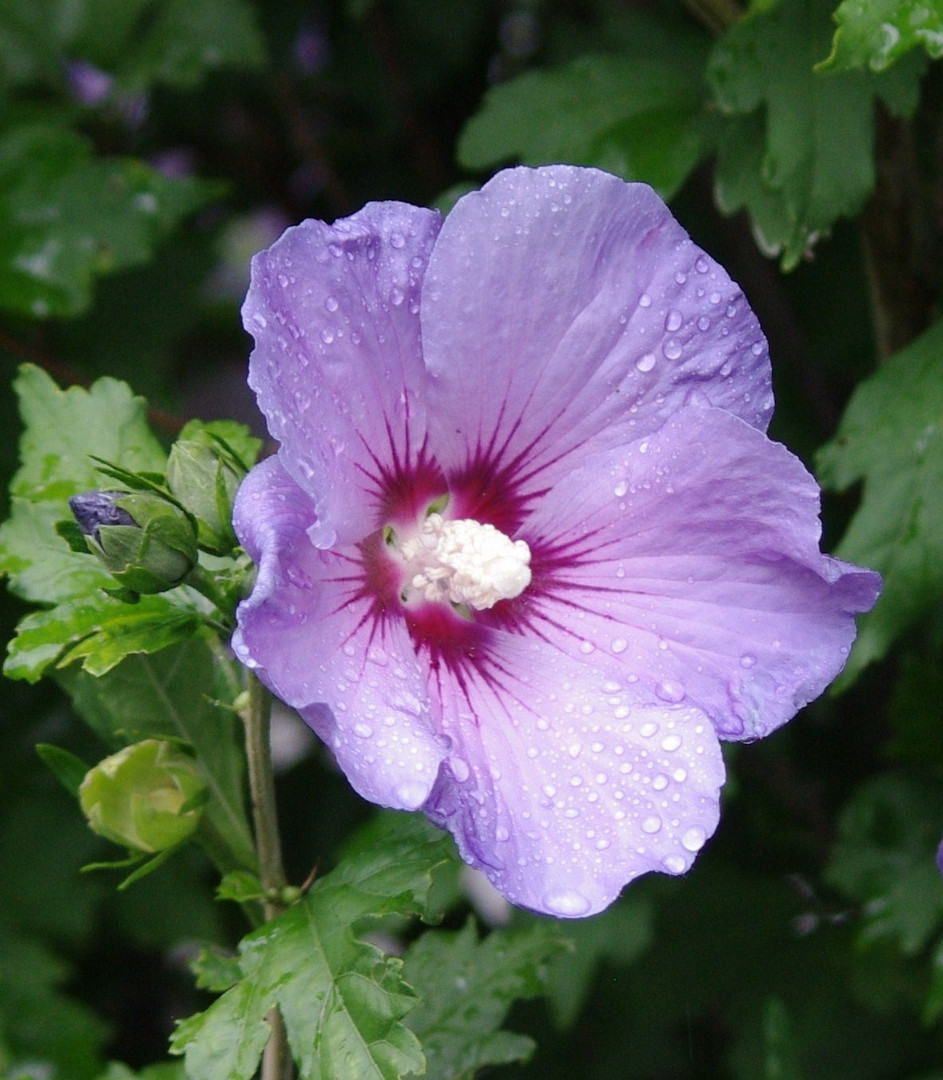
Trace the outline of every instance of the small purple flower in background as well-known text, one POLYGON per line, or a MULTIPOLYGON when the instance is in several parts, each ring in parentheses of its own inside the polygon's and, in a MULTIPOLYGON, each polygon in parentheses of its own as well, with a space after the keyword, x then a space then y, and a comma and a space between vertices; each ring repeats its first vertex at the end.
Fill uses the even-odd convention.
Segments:
POLYGON ((308 220, 255 258, 244 320, 256 339, 249 378, 281 450, 251 471, 237 498, 235 529, 259 568, 254 590, 239 610, 236 653, 327 742, 357 792, 384 806, 420 810, 453 833, 463 856, 515 904, 559 916, 585 916, 608 906, 625 883, 646 872, 684 873, 716 825, 723 770, 719 739, 752 740, 772 731, 823 690, 842 667, 854 637, 854 615, 871 607, 881 586, 878 575, 819 554, 818 486, 796 458, 764 435, 773 407, 766 342, 738 287, 690 240, 652 190, 591 169, 555 167, 507 170, 457 204, 444 223, 435 212, 398 203, 377 203, 332 226, 308 220))

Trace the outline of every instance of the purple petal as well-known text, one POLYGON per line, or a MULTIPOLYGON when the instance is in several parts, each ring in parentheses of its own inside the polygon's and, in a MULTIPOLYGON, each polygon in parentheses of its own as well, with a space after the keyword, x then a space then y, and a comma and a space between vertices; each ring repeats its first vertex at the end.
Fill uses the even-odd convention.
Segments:
POLYGON ((521 473, 541 488, 573 468, 572 454, 623 444, 658 428, 694 391, 764 431, 773 408, 766 340, 740 291, 723 269, 694 245, 655 193, 644 184, 629 184, 597 170, 554 166, 503 171, 480 191, 461 198, 444 223, 431 258, 423 290, 423 343, 431 380, 428 397, 434 452, 446 471, 456 472, 483 452, 508 464, 522 454, 521 473))
POLYGON ((574 656, 597 649, 618 658, 626 671, 650 689, 651 699, 690 704, 705 712, 723 738, 748 739, 768 734, 821 692, 841 670, 855 636, 854 615, 871 607, 880 589, 880 576, 819 554, 818 486, 797 458, 753 428, 722 410, 693 406, 678 411, 661 430, 642 441, 604 454, 560 482, 545 498, 522 530, 534 552, 532 629, 574 656))
POLYGON ((290 475, 314 499, 317 521, 311 536, 320 548, 361 539, 376 527, 382 475, 415 460, 425 436, 425 403, 420 394, 424 383, 418 311, 421 281, 440 224, 437 213, 398 203, 370 204, 358 213, 331 226, 312 220, 291 229, 272 247, 253 259, 252 283, 243 311, 246 328, 257 338, 249 376, 272 435, 282 443, 280 455, 290 475))
POLYGON ((425 802, 445 753, 435 735, 433 708, 425 691, 425 680, 402 619, 377 623, 368 597, 358 597, 352 584, 350 559, 314 548, 307 534, 314 519, 311 501, 289 476, 278 458, 270 458, 252 470, 237 495, 234 524, 239 538, 259 568, 253 594, 240 605, 233 648, 273 692, 299 712, 330 748, 354 788, 364 797, 385 806, 414 810, 425 802))
POLYGON ((452 740, 452 753, 425 811, 454 834, 464 859, 484 871, 501 893, 521 906, 563 917, 585 916, 604 909, 630 880, 649 871, 684 873, 717 824, 719 790, 725 776, 718 740, 708 720, 695 708, 643 703, 616 663, 600 655, 598 664, 566 657, 548 643, 498 632, 490 643, 501 671, 474 679, 441 679, 445 732, 452 740))

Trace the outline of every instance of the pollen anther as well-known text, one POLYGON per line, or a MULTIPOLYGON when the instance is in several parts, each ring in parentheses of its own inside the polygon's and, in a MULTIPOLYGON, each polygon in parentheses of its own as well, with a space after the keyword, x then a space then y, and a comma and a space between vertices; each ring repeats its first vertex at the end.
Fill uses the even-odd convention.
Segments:
POLYGON ((492 525, 471 519, 445 520, 440 513, 427 514, 419 532, 403 541, 400 552, 406 564, 405 583, 428 601, 445 601, 482 610, 490 608, 500 600, 518 597, 531 582, 530 549, 524 540, 513 540, 492 525))

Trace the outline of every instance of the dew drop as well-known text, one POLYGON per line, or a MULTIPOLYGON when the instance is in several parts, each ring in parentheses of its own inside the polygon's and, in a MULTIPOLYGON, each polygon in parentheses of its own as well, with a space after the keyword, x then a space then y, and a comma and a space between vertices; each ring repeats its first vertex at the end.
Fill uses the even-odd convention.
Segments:
POLYGON ((689 829, 682 835, 681 840, 682 846, 687 850, 691 852, 695 852, 699 851, 706 841, 706 835, 703 829, 695 826, 689 829))
POLYGON ((415 809, 422 805, 426 798, 428 791, 426 784, 415 781, 405 781, 397 786, 395 790, 396 797, 403 807, 409 809, 415 809))
POLYGON ((657 816, 653 815, 645 818, 641 823, 641 827, 642 831, 650 835, 659 832, 662 826, 661 819, 657 816))
POLYGON ((659 774, 652 778, 652 788, 657 791, 662 791, 667 787, 669 782, 668 777, 663 774, 659 774))
POLYGON ((373 734, 373 728, 365 723, 359 722, 354 725, 353 730, 354 734, 360 738, 365 739, 369 739, 373 734))
POLYGON ((610 647, 612 652, 617 655, 623 653, 628 647, 628 642, 622 638, 616 638, 611 643, 610 647))
POLYGON ((496 839, 500 842, 507 842, 510 838, 510 834, 508 829, 504 826, 498 826, 495 833, 496 839))
POLYGON ((701 316, 697 322, 697 326, 700 331, 705 332, 709 330, 711 325, 710 320, 707 316, 701 316))
POLYGON ((675 874, 682 874, 687 868, 687 862, 682 856, 678 855, 667 856, 663 861, 663 865, 668 872, 675 874))
POLYGON ((579 644, 579 650, 582 654, 587 655, 591 653, 595 650, 595 646, 592 642, 584 640, 579 644))
POLYGON ((672 776, 676 783, 683 783, 687 778, 688 774, 686 768, 680 767, 675 769, 672 776))
POLYGON ((638 303, 639 307, 644 308, 649 308, 653 302, 651 298, 648 294, 644 293, 640 296, 638 303))
POLYGON ((321 340, 326 344, 333 344, 335 337, 334 332, 330 328, 326 328, 321 331, 321 340))
POLYGON ((645 738, 650 738, 656 734, 658 730, 658 724, 652 721, 648 721, 641 726, 639 730, 642 737, 645 738))
POLYGON ((390 302, 395 306, 401 306, 405 298, 404 292, 399 288, 394 286, 391 290, 389 296, 390 302))
POLYGON ((328 296, 325 301, 325 307, 327 311, 332 313, 338 311, 339 303, 336 297, 332 296, 328 296))
POLYGON ((547 894, 544 898, 544 903, 547 910, 557 915, 574 917, 587 914, 591 907, 589 900, 580 893, 573 891, 568 891, 560 893, 547 894))
POLYGON ((624 497, 628 489, 628 483, 624 480, 620 480, 615 486, 613 490, 614 495, 618 498, 624 497))
POLYGON ((267 326, 267 321, 264 315, 260 313, 254 313, 252 317, 254 323, 261 329, 265 329, 267 326))
POLYGON ((656 356, 652 353, 647 353, 636 361, 636 368, 642 372, 648 372, 652 370, 656 363, 656 356))
POLYGON ((671 703, 677 703, 684 699, 686 692, 684 688, 680 683, 665 681, 659 683, 656 687, 656 694, 662 700, 671 703))
POLYGON ((682 354, 683 350, 682 346, 678 340, 674 338, 668 338, 664 344, 662 350, 666 358, 670 360, 678 360, 682 354))
POLYGON ((679 311, 673 309, 669 311, 665 321, 665 328, 669 333, 673 333, 680 329, 683 321, 683 317, 679 311))
POLYGON ((671 734, 664 738, 661 743, 662 749, 668 752, 672 752, 676 750, 681 746, 682 740, 677 734, 671 734))
POLYGON ((567 751, 570 757, 574 759, 578 758, 581 754, 582 748, 581 744, 577 742, 573 742, 567 747, 567 751))
POLYGON ((395 249, 402 249, 405 244, 405 240, 402 234, 398 232, 393 232, 390 236, 390 245, 395 249))
POLYGON ((703 274, 708 272, 709 268, 709 262, 703 255, 698 257, 695 263, 695 270, 699 273, 703 274))
POLYGON ((460 783, 467 781, 470 775, 470 769, 468 763, 463 759, 459 757, 453 757, 449 759, 449 766, 454 777, 460 783))
POLYGON ((756 657, 750 654, 745 654, 740 657, 739 663, 742 668, 749 669, 754 667, 757 662, 756 657))
POLYGON ((677 284, 681 285, 685 284, 687 280, 687 274, 683 271, 679 270, 675 273, 674 277, 677 284))

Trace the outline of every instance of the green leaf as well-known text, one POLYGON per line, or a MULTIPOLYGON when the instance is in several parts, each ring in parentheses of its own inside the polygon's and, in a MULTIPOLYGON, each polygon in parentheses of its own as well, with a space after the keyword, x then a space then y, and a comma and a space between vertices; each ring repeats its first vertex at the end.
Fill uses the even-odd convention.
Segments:
POLYGON ((244 977, 238 957, 221 953, 215 949, 203 947, 197 957, 189 964, 196 978, 196 987, 218 993, 222 993, 237 984, 244 977))
POLYGON ((862 502, 837 550, 839 557, 874 568, 884 575, 884 590, 873 612, 862 617, 857 641, 838 686, 848 686, 869 662, 881 658, 899 635, 939 603, 943 590, 943 431, 943 321, 934 326, 857 388, 847 407, 835 439, 820 451, 817 470, 824 486, 840 491, 863 480, 862 502))
MULTIPOLYGON (((725 213, 747 208, 761 249, 770 254, 781 254, 784 269, 791 269, 838 218, 857 214, 874 185, 874 98, 881 84, 866 72, 815 74, 814 64, 826 51, 830 37, 829 4, 824 0, 783 0, 767 11, 759 11, 733 25, 715 47, 707 71, 718 105, 732 125, 720 138, 716 178, 717 201, 725 213)), ((901 88, 895 86, 895 100, 901 101, 901 88)))
POLYGON ((625 966, 638 958, 652 943, 654 934, 653 917, 650 901, 634 892, 627 892, 618 902, 596 917, 569 922, 563 929, 563 937, 574 945, 572 951, 558 957, 548 968, 545 991, 558 1027, 564 1029, 573 1024, 592 987, 594 977, 602 960, 625 966))
POLYGON ((802 1080, 797 1042, 786 1006, 780 998, 770 998, 765 1003, 763 1017, 764 1058, 763 1065, 763 1080, 802 1080))
POLYGON ((227 420, 201 421, 192 419, 186 424, 177 437, 181 441, 208 436, 211 443, 219 444, 225 450, 229 451, 244 468, 249 469, 257 462, 262 446, 262 440, 252 435, 247 425, 238 422, 227 420))
POLYGON ((150 735, 177 737, 192 746, 201 765, 211 796, 196 836, 223 870, 255 867, 254 847, 246 815, 244 782, 245 768, 241 725, 235 713, 213 701, 233 701, 241 687, 242 672, 232 659, 217 655, 210 636, 198 636, 184 644, 172 645, 151 656, 133 655, 101 677, 94 677, 76 667, 62 670, 56 675, 69 693, 78 712, 110 746, 117 747, 150 735))
POLYGON ((910 50, 922 45, 932 59, 943 57, 943 2, 939 0, 843 0, 832 16, 839 27, 835 32, 830 54, 819 70, 845 71, 866 66, 877 72, 883 71, 910 50))
POLYGON ((559 68, 529 72, 489 90, 482 110, 467 124, 458 144, 459 161, 468 169, 480 169, 514 158, 531 165, 560 161, 601 167, 631 180, 643 180, 653 185, 666 199, 676 191, 707 150, 708 128, 704 112, 703 56, 694 55, 684 42, 659 57, 637 56, 585 55, 559 68))
POLYGON ((283 1017, 290 1045, 304 1080, 356 1077, 365 1080, 395 1080, 407 1073, 422 1071, 423 1059, 418 1040, 401 1019, 416 1003, 415 995, 402 978, 402 960, 385 954, 358 936, 366 921, 393 914, 429 916, 427 900, 435 867, 448 857, 449 841, 421 821, 391 835, 385 844, 348 857, 332 872, 316 882, 305 899, 242 940, 239 948, 242 979, 205 1011, 180 1023, 171 1045, 174 1052, 185 1053, 188 1072, 205 1080, 249 1080, 254 1074, 270 1032, 264 1017, 277 1005, 283 1017))
POLYGON ((96 158, 87 139, 60 124, 36 122, 15 126, 0 135, 0 213, 5 227, 0 232, 0 309, 36 317, 76 315, 90 306, 94 277, 147 262, 157 244, 189 214, 207 202, 217 191, 216 186, 194 178, 170 179, 136 159, 96 158))
POLYGON ((162 596, 148 596, 133 605, 109 597, 68 601, 53 608, 37 611, 20 621, 3 670, 8 677, 37 681, 53 663, 63 666, 81 660, 83 669, 94 675, 104 675, 129 655, 155 653, 175 643, 188 640, 200 625, 203 617, 196 610, 181 607, 162 596))
POLYGON ((889 939, 896 941, 903 953, 913 955, 921 949, 938 929, 943 913, 943 883, 935 862, 936 848, 943 830, 943 793, 938 786, 924 785, 902 776, 889 774, 872 778, 857 791, 840 816, 838 837, 826 875, 827 882, 863 904, 863 922, 859 937, 864 945, 889 939))
POLYGON ((529 1059, 534 1047, 533 1039, 499 1029, 514 1001, 544 994, 547 963, 565 949, 557 924, 535 921, 522 929, 496 930, 480 941, 474 923, 470 920, 460 932, 433 931, 424 933, 406 954, 403 974, 420 995, 420 1003, 409 1015, 405 1023, 419 1036, 426 1058, 426 1080, 456 1080, 473 1077, 479 1068, 529 1059))
POLYGON ((71 516, 67 499, 72 495, 102 486, 93 456, 122 461, 129 469, 161 470, 166 456, 147 426, 145 401, 134 396, 126 384, 110 378, 99 379, 89 390, 75 386, 63 392, 41 368, 25 364, 14 383, 25 428, 20 444, 21 466, 11 482, 11 518, 0 526, 0 572, 10 575, 10 589, 24 599, 38 603, 55 604, 74 596, 113 586, 114 581, 94 557, 75 554, 56 531, 56 523, 71 516))
POLYGON ((50 744, 37 744, 36 751, 40 758, 70 794, 77 796, 79 787, 90 767, 87 763, 67 750, 50 744))

